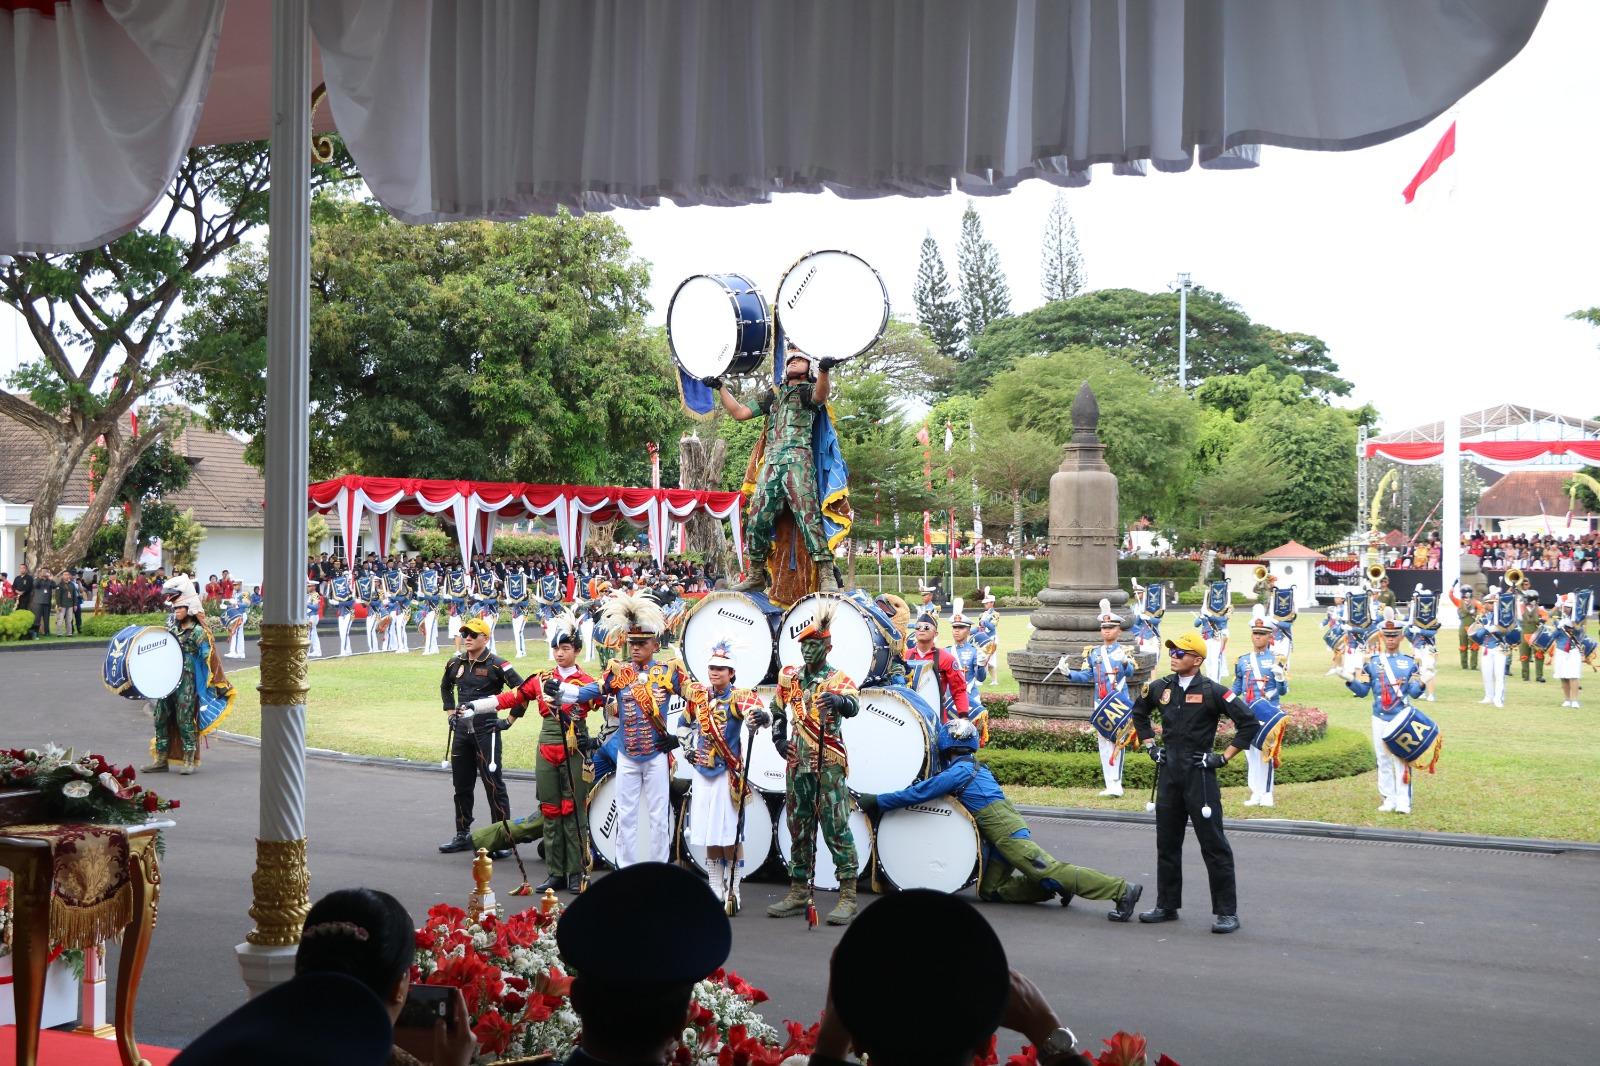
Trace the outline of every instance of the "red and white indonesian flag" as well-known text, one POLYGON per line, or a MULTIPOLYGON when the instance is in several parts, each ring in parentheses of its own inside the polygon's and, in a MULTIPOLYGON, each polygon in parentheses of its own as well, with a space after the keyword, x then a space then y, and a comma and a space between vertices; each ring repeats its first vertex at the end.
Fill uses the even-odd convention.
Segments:
POLYGON ((1446 194, 1454 187, 1456 165, 1453 161, 1456 147, 1456 124, 1453 120, 1415 175, 1401 192, 1406 204, 1414 203, 1425 183, 1430 183, 1429 194, 1442 193, 1446 194))

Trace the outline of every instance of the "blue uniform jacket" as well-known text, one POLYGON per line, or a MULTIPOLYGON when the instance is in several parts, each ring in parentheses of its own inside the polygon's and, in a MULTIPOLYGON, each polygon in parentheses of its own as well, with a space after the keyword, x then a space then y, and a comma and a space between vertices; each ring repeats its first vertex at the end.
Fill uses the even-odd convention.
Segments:
POLYGON ((1247 707, 1257 699, 1267 699, 1276 706, 1288 690, 1288 682, 1274 679, 1273 670, 1277 664, 1272 652, 1259 652, 1252 651, 1238 657, 1235 667, 1232 691, 1244 700, 1247 707), (1257 668, 1253 669, 1251 665, 1252 658, 1257 661, 1257 668))
POLYGON ((1368 657, 1364 668, 1366 676, 1347 682, 1347 686, 1356 697, 1372 696, 1372 713, 1385 721, 1392 721, 1405 705, 1405 700, 1416 698, 1424 692, 1426 686, 1417 676, 1420 664, 1411 656, 1399 653, 1391 655, 1381 653, 1368 657), (1392 687, 1382 663, 1385 659, 1389 660, 1396 684, 1392 687))

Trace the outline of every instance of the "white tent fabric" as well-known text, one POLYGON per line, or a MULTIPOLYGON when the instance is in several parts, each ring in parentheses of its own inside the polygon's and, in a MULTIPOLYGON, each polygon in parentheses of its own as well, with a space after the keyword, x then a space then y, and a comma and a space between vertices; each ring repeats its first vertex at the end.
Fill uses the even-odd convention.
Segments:
POLYGON ((1081 185, 1096 162, 1140 173, 1145 159, 1162 171, 1254 165, 1254 144, 1338 150, 1376 144, 1424 125, 1510 59, 1527 42, 1544 0, 1210 0, 889 0, 867 4, 846 0, 516 0, 318 0, 311 13, 336 123, 375 195, 397 216, 412 223, 659 203, 750 203, 780 190, 834 190, 848 196, 1000 191, 1028 177, 1081 185))
POLYGON ((220 37, 224 0, 62 0, 44 9, 23 4, 0 4, 0 188, 0 251, 78 251, 102 245, 125 233, 155 207, 197 128, 220 37))

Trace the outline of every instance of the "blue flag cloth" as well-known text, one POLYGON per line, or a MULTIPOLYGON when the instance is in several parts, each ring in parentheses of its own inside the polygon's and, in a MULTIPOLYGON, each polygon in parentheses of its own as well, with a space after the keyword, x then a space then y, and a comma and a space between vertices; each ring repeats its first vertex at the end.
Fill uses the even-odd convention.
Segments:
POLYGON ((689 376, 680 366, 677 373, 680 397, 684 409, 692 416, 698 419, 709 419, 716 405, 716 394, 700 381, 689 376))

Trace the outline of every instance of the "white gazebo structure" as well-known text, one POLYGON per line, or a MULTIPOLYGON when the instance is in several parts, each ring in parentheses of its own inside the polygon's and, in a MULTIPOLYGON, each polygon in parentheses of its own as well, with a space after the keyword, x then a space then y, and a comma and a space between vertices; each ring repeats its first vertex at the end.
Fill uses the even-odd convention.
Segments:
POLYGON ((675 202, 725 204, 761 201, 775 191, 832 189, 852 197, 1004 190, 1026 178, 1081 185, 1093 163, 1111 162, 1120 173, 1255 166, 1257 144, 1320 150, 1355 150, 1411 132, 1437 117, 1521 50, 1542 14, 1545 0, 1218 0, 1202 5, 1149 0, 932 0, 878 4, 787 0, 148 0, 0 5, 0 254, 43 254, 96 247, 139 225, 191 144, 271 138, 266 504, 259 840, 250 913, 256 924, 237 952, 252 990, 288 977, 307 902, 304 736, 307 677, 304 577, 308 439, 309 217, 313 86, 324 80, 332 120, 376 198, 400 219, 419 222, 675 202))
POLYGON ((1315 593, 1315 564, 1328 558, 1321 553, 1292 540, 1259 556, 1261 560, 1268 568, 1269 574, 1277 576, 1279 588, 1293 587, 1295 591, 1295 605, 1297 609, 1314 608, 1317 603, 1315 593))

